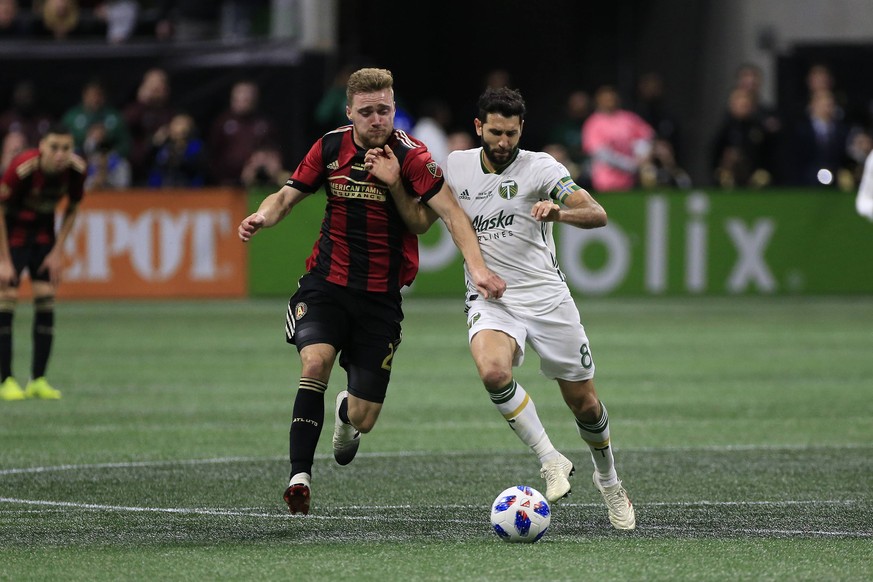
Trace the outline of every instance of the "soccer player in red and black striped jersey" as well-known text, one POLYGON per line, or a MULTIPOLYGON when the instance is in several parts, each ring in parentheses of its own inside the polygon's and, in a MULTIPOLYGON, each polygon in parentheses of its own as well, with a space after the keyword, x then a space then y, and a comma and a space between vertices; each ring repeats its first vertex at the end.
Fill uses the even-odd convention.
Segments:
POLYGON ((383 69, 365 68, 354 72, 348 80, 346 112, 351 124, 325 134, 313 146, 282 189, 266 198, 257 211, 240 222, 239 236, 245 243, 260 229, 276 225, 300 200, 324 187, 327 203, 319 237, 306 264, 308 270, 290 301, 286 318, 286 340, 296 345, 303 366, 293 409, 290 435, 291 479, 283 497, 292 513, 309 513, 313 458, 324 420, 324 395, 337 354, 348 376, 347 389, 337 394, 333 443, 335 460, 342 466, 352 461, 358 449, 360 434, 371 431, 380 413, 385 398, 395 351, 401 341, 401 288, 412 283, 418 269, 418 246, 416 233, 410 232, 398 213, 387 186, 371 175, 364 166, 365 153, 372 148, 389 146, 400 162, 402 187, 430 207, 443 220, 464 257, 473 281, 484 297, 501 297, 506 283, 486 267, 469 219, 460 207, 424 144, 394 127, 395 106, 392 73, 383 69))
POLYGON ((79 202, 83 199, 86 162, 74 153, 73 137, 68 128, 58 125, 49 129, 37 148, 26 150, 14 159, 0 180, 0 204, 4 217, 0 222, 0 382, 0 400, 19 400, 26 398, 57 399, 62 395, 46 381, 45 374, 52 346, 54 319, 54 299, 61 275, 63 246, 73 227, 79 202), (12 323, 20 276, 26 267, 29 273, 34 297, 33 344, 31 379, 23 390, 12 375, 12 323), (55 231, 55 212, 59 204, 66 196, 67 202, 59 228, 55 231))

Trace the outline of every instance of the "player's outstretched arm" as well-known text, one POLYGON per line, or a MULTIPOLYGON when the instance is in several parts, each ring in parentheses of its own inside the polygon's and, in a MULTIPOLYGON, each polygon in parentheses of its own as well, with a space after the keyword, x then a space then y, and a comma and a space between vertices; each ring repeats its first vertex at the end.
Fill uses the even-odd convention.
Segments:
POLYGON ((402 187, 399 162, 387 144, 384 148, 376 148, 369 150, 365 156, 365 167, 375 177, 387 185, 396 202, 399 198, 398 210, 412 232, 420 233, 426 231, 438 215, 443 220, 462 254, 473 281, 484 298, 499 298, 505 290, 506 283, 486 266, 479 247, 477 237, 468 217, 461 208, 448 185, 444 183, 439 192, 431 198, 425 206, 416 200, 407 200, 402 197, 411 198, 402 187))
POLYGON ((453 238, 455 244, 463 255, 470 276, 483 298, 501 298, 506 288, 506 283, 502 278, 488 268, 481 253, 477 236, 467 215, 458 203, 456 198, 448 184, 444 184, 440 191, 430 199, 428 203, 431 209, 442 219, 453 238))
POLYGON ((276 224, 289 214, 292 209, 297 203, 308 195, 295 188, 286 185, 276 192, 265 198, 256 212, 243 219, 238 228, 238 235, 243 242, 248 242, 256 232, 263 228, 268 228, 276 224))

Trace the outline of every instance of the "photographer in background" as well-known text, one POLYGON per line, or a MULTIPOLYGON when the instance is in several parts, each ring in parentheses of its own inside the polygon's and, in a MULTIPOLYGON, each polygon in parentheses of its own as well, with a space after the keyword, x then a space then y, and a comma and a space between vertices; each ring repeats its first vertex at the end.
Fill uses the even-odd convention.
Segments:
POLYGON ((268 187, 273 188, 284 184, 291 172, 283 167, 280 150, 275 146, 268 145, 254 150, 243 167, 240 178, 244 187, 248 189, 256 187, 268 187))
POLYGON ((87 166, 85 185, 85 190, 111 190, 131 187, 132 173, 130 162, 115 149, 107 134, 104 125, 98 122, 89 127, 83 148, 87 166))

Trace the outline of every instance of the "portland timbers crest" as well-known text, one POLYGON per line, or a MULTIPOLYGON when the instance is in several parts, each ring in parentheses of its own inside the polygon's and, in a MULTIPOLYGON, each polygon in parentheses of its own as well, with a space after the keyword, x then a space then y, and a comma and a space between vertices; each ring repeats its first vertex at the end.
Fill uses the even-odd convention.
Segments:
POLYGON ((515 196, 518 192, 518 184, 513 180, 506 180, 500 184, 498 190, 500 197, 504 199, 509 200, 515 196))

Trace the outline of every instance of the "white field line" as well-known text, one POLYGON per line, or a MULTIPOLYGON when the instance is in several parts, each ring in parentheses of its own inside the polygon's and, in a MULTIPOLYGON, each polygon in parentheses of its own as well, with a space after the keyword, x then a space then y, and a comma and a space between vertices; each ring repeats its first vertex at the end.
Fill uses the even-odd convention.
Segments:
MULTIPOLYGON (((810 535, 835 537, 873 538, 873 532, 864 531, 860 532, 840 531, 816 530, 779 529, 769 528, 747 528, 725 529, 721 529, 717 530, 721 533, 730 533, 760 535, 773 535, 790 536, 794 535, 799 536, 810 535)), ((699 528, 676 526, 646 526, 645 529, 650 530, 665 531, 688 532, 700 531, 699 528)))
POLYGON ((219 464, 271 461, 276 461, 276 457, 220 457, 218 458, 169 460, 142 461, 62 465, 4 469, 0 470, 0 476, 17 474, 40 473, 59 471, 69 471, 103 469, 120 469, 144 467, 173 466, 219 464))
MULTIPOLYGON (((83 509, 93 511, 151 513, 277 519, 301 519, 331 521, 373 521, 403 523, 431 523, 433 518, 396 517, 367 515, 351 516, 322 516, 318 515, 294 516, 283 513, 246 512, 240 511, 197 508, 165 508, 126 506, 33 500, 0 497, 0 504, 16 504, 57 508, 83 509)), ((873 532, 783 529, 771 528, 729 528, 719 529, 719 533, 796 536, 812 535, 834 537, 873 538, 873 532)), ((838 504, 855 503, 850 501, 820 501, 818 502, 726 502, 658 503, 649 505, 671 505, 680 506, 709 505, 737 505, 838 504)), ((640 530, 672 531, 690 533, 698 530, 694 527, 682 526, 654 526, 641 526, 640 530)), ((482 525, 482 519, 440 519, 441 523, 451 523, 469 525, 482 525)), ((403 509, 411 506, 349 506, 344 509, 356 508, 368 510, 403 509)), ((487 507, 472 505, 465 506, 444 506, 448 508, 475 508, 487 513, 487 507)), ((601 504, 561 504, 579 507, 601 507, 601 504)))
MULTIPOLYGON (((0 504, 11 505, 22 505, 44 508, 64 508, 97 511, 176 514, 277 519, 302 518, 302 516, 291 516, 283 512, 267 513, 260 511, 248 511, 199 508, 169 508, 126 506, 0 497, 0 504)), ((0 471, 0 476, 61 471, 216 464, 275 461, 281 461, 274 457, 220 457, 218 458, 62 465, 4 469, 0 471)), ((860 502, 855 500, 723 501, 700 500, 689 502, 666 502, 638 503, 636 507, 699 507, 756 506, 761 507, 835 505, 852 505, 860 502)), ((873 445, 858 444, 854 445, 813 446, 793 445, 733 445, 671 448, 667 447, 623 450, 654 451, 685 450, 719 451, 754 450, 811 450, 833 448, 873 448, 873 445)), ((784 530, 743 528, 729 531, 737 533, 781 535, 817 535, 828 536, 873 537, 873 532, 784 530)), ((429 455, 440 456, 460 456, 474 454, 523 454, 500 451, 487 452, 461 451, 412 451, 405 452, 363 453, 358 456, 375 458, 412 457, 429 455)), ((379 520, 405 523, 429 522, 431 518, 394 517, 366 515, 352 516, 330 516, 308 515, 306 519, 345 521, 379 520)), ((366 512, 412 509, 413 505, 351 505, 342 509, 366 512)), ((598 503, 565 503, 560 507, 597 508, 602 506, 598 503)), ((487 512, 487 506, 471 505, 445 505, 449 509, 480 509, 487 512)), ((652 526, 654 530, 692 531, 686 527, 652 526)), ((465 524, 480 523, 472 520, 447 520, 453 523, 465 524)), ((39 513, 38 509, 20 512, 39 513)), ((332 455, 318 455, 319 458, 328 458, 332 455)))
MULTIPOLYGON (((220 515, 254 517, 277 517, 277 514, 265 513, 254 508, 243 508, 231 510, 200 508, 170 508, 125 506, 44 500, 33 500, 17 498, 0 497, 0 503, 101 510, 167 513, 186 513, 208 515, 220 515)), ((851 506, 862 502, 858 500, 792 500, 770 501, 716 501, 700 500, 687 502, 652 502, 635 504, 637 508, 652 507, 687 507, 758 506, 780 507, 795 506, 851 506)), ((357 505, 344 505, 337 509, 345 511, 350 510, 363 512, 409 510, 418 507, 411 504, 393 505, 357 505)), ((438 507, 445 509, 480 509, 488 512, 488 506, 479 504, 442 504, 438 507)), ((602 503, 575 503, 563 501, 555 509, 571 507, 576 508, 602 508, 602 503)), ((341 519, 371 519, 375 516, 352 517, 342 516, 341 519)), ((285 517, 283 511, 281 517, 285 517)))
MULTIPOLYGON (((284 458, 270 457, 253 457, 232 456, 225 457, 198 459, 164 460, 59 465, 18 468, 0 469, 0 477, 7 475, 61 471, 169 466, 175 466, 274 461, 281 462, 284 458)), ((616 452, 632 453, 681 452, 703 451, 709 452, 758 451, 800 451, 873 449, 873 443, 848 443, 850 444, 815 445, 711 445, 680 447, 653 447, 615 448, 616 452)), ((475 456, 498 455, 503 457, 530 454, 525 451, 495 451, 415 451, 369 452, 358 453, 357 458, 410 458, 426 456, 475 456)), ((332 459, 332 454, 317 454, 315 459, 332 459)))

